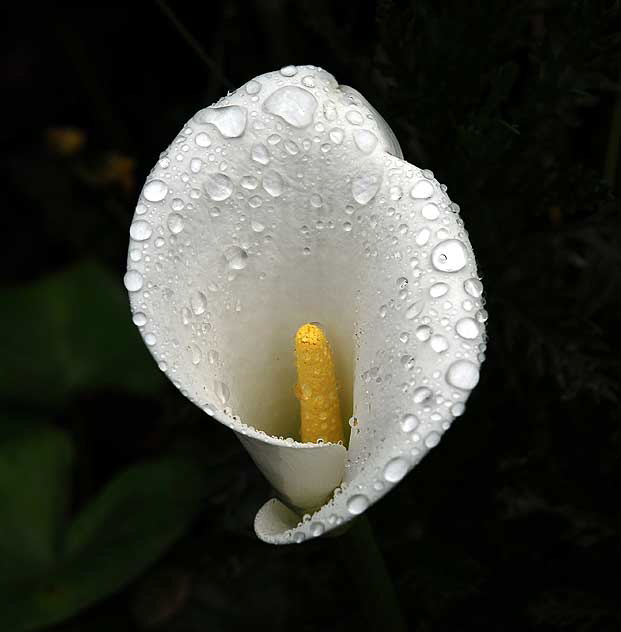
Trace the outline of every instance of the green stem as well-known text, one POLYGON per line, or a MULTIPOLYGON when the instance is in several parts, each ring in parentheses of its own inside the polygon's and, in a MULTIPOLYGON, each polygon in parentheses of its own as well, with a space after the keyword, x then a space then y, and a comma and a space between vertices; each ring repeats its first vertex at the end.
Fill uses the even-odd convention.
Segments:
POLYGON ((341 555, 349 571, 352 584, 365 619, 367 629, 380 630, 387 632, 404 632, 408 629, 399 605, 394 587, 368 518, 363 515, 355 520, 350 528, 339 539, 341 555))

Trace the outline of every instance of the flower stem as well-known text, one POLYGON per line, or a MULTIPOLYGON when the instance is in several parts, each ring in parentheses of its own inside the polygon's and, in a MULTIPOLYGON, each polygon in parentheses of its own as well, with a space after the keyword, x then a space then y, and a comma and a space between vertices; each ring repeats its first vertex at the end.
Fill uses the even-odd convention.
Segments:
POLYGON ((352 585, 355 589, 366 624, 367 629, 379 629, 389 632, 406 632, 407 627, 397 599, 396 593, 382 554, 375 538, 371 524, 366 516, 360 515, 339 539, 341 556, 349 572, 352 585))

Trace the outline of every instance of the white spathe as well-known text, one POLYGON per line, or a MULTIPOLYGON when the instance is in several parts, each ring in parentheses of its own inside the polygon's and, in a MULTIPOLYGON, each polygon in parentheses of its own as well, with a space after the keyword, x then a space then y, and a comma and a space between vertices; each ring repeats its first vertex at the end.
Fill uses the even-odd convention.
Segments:
POLYGON ((329 73, 312 66, 288 67, 256 78, 190 120, 160 159, 147 179, 132 223, 126 283, 136 324, 158 364, 180 390, 207 413, 233 429, 280 497, 267 502, 256 515, 255 529, 260 539, 277 544, 297 542, 326 533, 364 511, 414 467, 462 411, 471 389, 476 385, 484 349, 484 311, 474 256, 456 206, 430 172, 405 163, 395 136, 382 118, 356 90, 339 85, 329 73), (350 446, 299 443, 299 417, 293 336, 300 325, 313 321, 322 323, 333 348, 344 414, 352 414, 350 446))

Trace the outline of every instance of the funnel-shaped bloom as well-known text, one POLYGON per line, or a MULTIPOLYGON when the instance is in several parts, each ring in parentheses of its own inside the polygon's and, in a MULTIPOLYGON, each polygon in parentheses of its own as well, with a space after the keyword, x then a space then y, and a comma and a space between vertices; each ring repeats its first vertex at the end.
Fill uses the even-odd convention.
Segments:
POLYGON ((130 230, 131 239, 125 284, 130 294, 134 320, 157 362, 181 392, 214 418, 234 430, 278 495, 259 510, 254 525, 260 539, 282 545, 323 534, 361 513, 400 480, 441 438, 477 383, 484 346, 484 312, 474 256, 456 206, 430 172, 406 163, 390 127, 357 91, 338 84, 330 74, 313 66, 290 67, 258 77, 192 118, 164 152, 146 181, 130 230), (294 337, 301 324, 314 321, 320 322, 332 346, 342 414, 350 418, 351 435, 346 443, 300 443, 294 337))

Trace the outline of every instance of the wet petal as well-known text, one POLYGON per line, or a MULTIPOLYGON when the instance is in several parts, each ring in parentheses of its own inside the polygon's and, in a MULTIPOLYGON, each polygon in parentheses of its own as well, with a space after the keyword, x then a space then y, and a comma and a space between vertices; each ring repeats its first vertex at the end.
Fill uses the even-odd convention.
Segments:
POLYGON ((134 217, 126 283, 142 334, 160 367, 189 399, 235 431, 290 510, 279 501, 269 501, 259 512, 254 526, 260 538, 273 543, 298 542, 330 530, 364 511, 405 475, 439 439, 462 409, 476 381, 484 347, 484 312, 474 256, 457 209, 432 173, 403 162, 399 145, 387 124, 356 90, 338 86, 332 75, 311 66, 291 67, 255 78, 251 92, 243 88, 194 116, 160 158, 146 184, 134 217), (293 337, 300 324, 314 321, 321 323, 333 348, 342 397, 342 410, 355 416, 348 451, 337 445, 297 444, 299 424, 293 337), (301 512, 322 505, 309 522, 298 522, 301 512), (344 484, 329 498, 342 476, 344 484))

